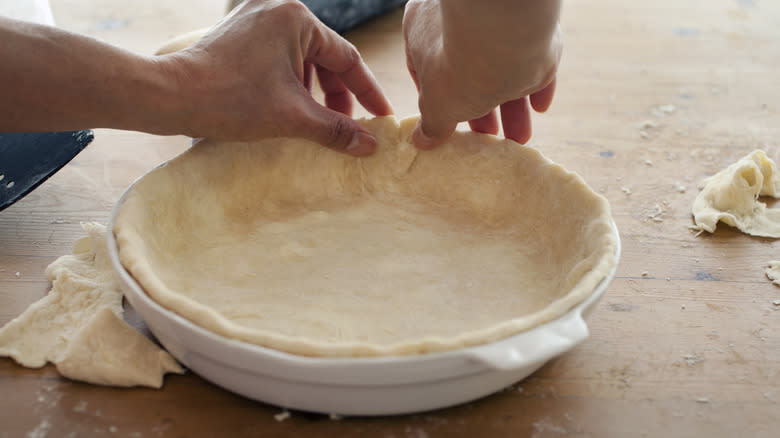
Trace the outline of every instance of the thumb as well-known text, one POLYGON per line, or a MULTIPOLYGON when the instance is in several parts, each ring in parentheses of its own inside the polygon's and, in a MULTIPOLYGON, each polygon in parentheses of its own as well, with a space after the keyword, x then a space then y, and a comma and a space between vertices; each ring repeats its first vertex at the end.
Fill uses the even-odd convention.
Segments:
POLYGON ((365 156, 370 155, 374 152, 376 145, 376 139, 361 125, 353 119, 339 112, 331 110, 321 105, 309 96, 303 98, 305 104, 299 121, 300 131, 294 134, 314 141, 334 150, 354 156, 365 156))
POLYGON ((457 122, 443 120, 433 120, 435 119, 427 114, 421 106, 421 114, 412 133, 412 140, 416 147, 420 149, 427 150, 432 149, 442 143, 453 134, 457 126, 457 122))

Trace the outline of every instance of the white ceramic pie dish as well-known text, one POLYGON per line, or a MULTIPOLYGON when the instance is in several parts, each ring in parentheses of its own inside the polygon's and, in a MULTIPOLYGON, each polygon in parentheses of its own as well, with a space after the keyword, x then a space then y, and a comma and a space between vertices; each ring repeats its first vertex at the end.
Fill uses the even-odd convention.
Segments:
POLYGON ((203 140, 172 160, 147 173, 125 192, 112 213, 107 249, 129 302, 135 307, 164 346, 185 365, 208 380, 247 397, 290 408, 344 415, 381 415, 417 412, 454 405, 488 395, 527 376, 552 358, 582 342, 589 332, 583 318, 604 292, 615 271, 620 252, 619 237, 606 200, 591 190, 580 178, 531 149, 481 133, 458 133, 434 151, 422 153, 410 142, 415 117, 398 121, 389 117, 361 121, 377 137, 377 152, 357 160, 298 138, 270 139, 247 143, 203 140))
MULTIPOLYGON (((386 415, 412 413, 451 406, 489 395, 526 377, 553 358, 573 348, 589 335, 584 319, 604 293, 615 274, 617 263, 585 300, 560 317, 529 330, 496 342, 445 352, 406 356, 329 358, 299 356, 223 337, 196 325, 152 300, 121 264, 116 241, 112 231, 107 236, 108 252, 126 298, 142 317, 152 332, 170 353, 198 375, 226 389, 249 398, 293 409, 344 415, 386 415)), ((114 219, 126 196, 126 191, 113 210, 108 230, 113 230, 114 219)), ((612 222, 612 229, 616 242, 616 261, 620 251, 618 230, 612 222)))

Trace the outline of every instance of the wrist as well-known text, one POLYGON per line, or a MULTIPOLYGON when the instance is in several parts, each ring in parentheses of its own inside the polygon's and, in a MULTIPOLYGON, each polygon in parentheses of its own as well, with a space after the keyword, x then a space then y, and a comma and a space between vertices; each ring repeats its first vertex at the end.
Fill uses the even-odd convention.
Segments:
POLYGON ((176 64, 165 57, 155 57, 130 55, 130 59, 124 63, 125 67, 116 80, 117 86, 115 107, 117 111, 108 122, 109 127, 147 132, 162 135, 183 134, 186 129, 186 123, 183 123, 183 114, 187 106, 181 73, 176 64))

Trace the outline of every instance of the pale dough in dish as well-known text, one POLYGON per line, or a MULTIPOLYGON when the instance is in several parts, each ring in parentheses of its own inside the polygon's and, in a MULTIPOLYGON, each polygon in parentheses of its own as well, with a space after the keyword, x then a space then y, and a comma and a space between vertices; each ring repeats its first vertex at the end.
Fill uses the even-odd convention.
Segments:
POLYGON ((251 143, 200 142, 177 158, 144 176, 127 194, 114 221, 114 231, 122 264, 155 301, 201 326, 221 335, 295 354, 315 356, 362 356, 414 354, 448 350, 504 338, 558 317, 586 298, 617 263, 617 242, 607 201, 587 187, 580 177, 547 160, 534 150, 484 134, 460 133, 434 151, 419 152, 408 142, 414 118, 398 124, 394 118, 379 118, 363 122, 377 136, 378 150, 372 157, 353 158, 299 139, 275 139, 251 143))
POLYGON ((774 162, 762 150, 756 150, 720 172, 702 181, 701 185, 702 189, 694 201, 692 210, 695 223, 694 229, 713 233, 719 220, 750 235, 775 238, 780 237, 780 209, 768 209, 766 204, 758 200, 759 196, 769 196, 777 198, 780 194, 780 175, 774 162))
POLYGON ((23 366, 38 368, 52 361, 63 376, 76 380, 115 386, 140 386, 161 387, 164 373, 184 373, 183 369, 170 355, 127 324, 122 318, 122 297, 107 255, 104 226, 96 223, 86 223, 82 225, 89 235, 75 243, 73 254, 60 257, 46 268, 46 275, 52 283, 52 289, 45 297, 29 306, 26 311, 0 329, 0 356, 9 356, 23 366))

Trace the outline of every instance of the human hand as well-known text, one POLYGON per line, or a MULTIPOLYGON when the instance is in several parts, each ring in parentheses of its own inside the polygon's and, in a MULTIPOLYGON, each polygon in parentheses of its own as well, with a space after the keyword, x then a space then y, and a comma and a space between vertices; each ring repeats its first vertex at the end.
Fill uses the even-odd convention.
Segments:
POLYGON ((474 2, 470 0, 410 0, 406 7, 403 24, 408 68, 419 92, 420 119, 411 137, 418 148, 429 149, 441 143, 453 133, 458 122, 467 121, 473 131, 495 134, 500 130, 496 108, 500 108, 504 136, 524 144, 531 138, 531 108, 538 112, 545 112, 551 104, 555 89, 555 77, 562 49, 558 20, 560 0, 492 0, 488 2, 474 2))
POLYGON ((372 154, 376 143, 372 135, 350 116, 352 112, 352 94, 369 112, 379 116, 393 113, 390 104, 354 46, 325 26, 300 2, 289 0, 280 1, 248 0, 235 9, 198 42, 187 49, 157 58, 162 67, 177 77, 177 86, 187 105, 175 111, 169 125, 191 136, 238 140, 285 136, 304 137, 334 149, 358 156, 372 154), (316 102, 310 92, 315 71, 325 96, 325 107, 316 102))

